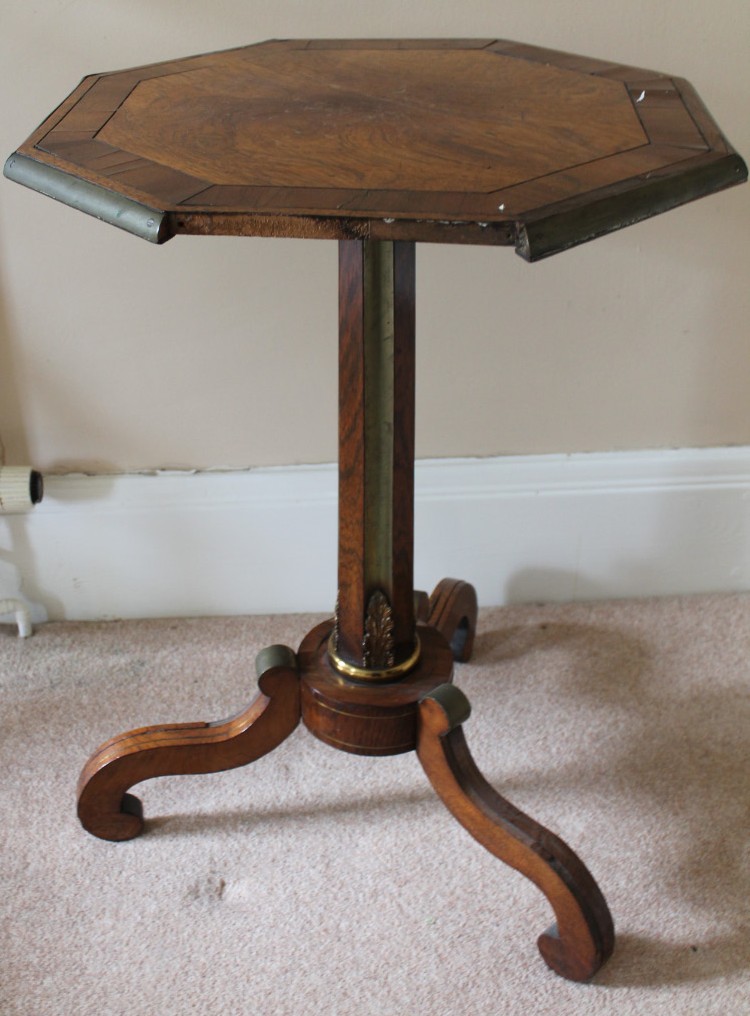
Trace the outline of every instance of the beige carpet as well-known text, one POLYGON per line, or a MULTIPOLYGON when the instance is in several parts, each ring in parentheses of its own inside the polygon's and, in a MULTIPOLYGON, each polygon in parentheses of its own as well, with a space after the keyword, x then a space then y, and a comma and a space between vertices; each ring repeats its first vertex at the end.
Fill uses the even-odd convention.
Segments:
POLYGON ((457 668, 456 680, 474 703, 465 733, 487 778, 517 804, 561 834, 585 858, 611 905, 619 937, 614 957, 591 985, 572 985, 549 972, 536 952, 535 937, 551 923, 551 910, 535 888, 483 851, 442 809, 413 755, 368 760, 334 751, 300 729, 279 749, 251 767, 219 775, 165 778, 140 785, 148 822, 145 836, 126 844, 103 843, 82 832, 74 816, 74 782, 88 753, 110 734, 151 722, 223 718, 245 705, 254 692, 253 654, 269 642, 297 643, 314 618, 290 617, 47 625, 23 642, 9 625, 0 627, 1 874, 0 1011, 4 1016, 217 1016, 223 1014, 374 1016, 497 1016, 501 1014, 750 1014, 750 596, 707 597, 484 610, 473 663, 457 668))

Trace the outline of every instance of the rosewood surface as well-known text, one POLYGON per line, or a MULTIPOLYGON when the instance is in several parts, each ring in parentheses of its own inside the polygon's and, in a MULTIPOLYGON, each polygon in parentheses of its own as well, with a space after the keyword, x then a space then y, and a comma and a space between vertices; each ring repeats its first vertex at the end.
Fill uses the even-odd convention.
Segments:
MULTIPOLYGON (((743 180, 748 173, 688 82, 666 74, 497 39, 476 40, 283 40, 87 77, 6 164, 7 174, 96 215, 100 208, 69 188, 71 178, 137 203, 154 225, 148 238, 160 243, 179 233, 377 239, 511 245, 532 261, 743 180), (61 175, 39 177, 27 160, 61 175)), ((112 214, 107 220, 128 228, 126 218, 112 214)))

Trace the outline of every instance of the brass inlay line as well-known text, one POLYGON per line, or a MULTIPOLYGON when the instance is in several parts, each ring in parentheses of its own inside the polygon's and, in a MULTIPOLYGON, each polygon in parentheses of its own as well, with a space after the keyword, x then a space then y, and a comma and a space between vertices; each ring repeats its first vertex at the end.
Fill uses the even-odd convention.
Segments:
POLYGON ((412 749, 414 746, 414 741, 405 742, 395 745, 387 745, 383 746, 375 745, 364 745, 360 743, 347 742, 333 737, 327 734, 316 734, 320 739, 334 745, 339 745, 344 748, 363 749, 361 748, 379 749, 386 754, 392 754, 401 749, 412 749))
POLYGON ((390 713, 374 716, 368 716, 358 713, 350 712, 335 708, 316 698, 315 706, 320 709, 324 709, 334 714, 366 721, 377 721, 402 719, 416 715, 416 709, 400 713, 390 713))

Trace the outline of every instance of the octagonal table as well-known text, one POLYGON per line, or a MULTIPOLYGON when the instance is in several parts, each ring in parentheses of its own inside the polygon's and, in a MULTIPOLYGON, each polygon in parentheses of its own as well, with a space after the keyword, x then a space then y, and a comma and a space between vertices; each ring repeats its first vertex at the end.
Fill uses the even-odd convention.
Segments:
POLYGON ((414 343, 414 243, 421 241, 512 246, 531 262, 746 179, 747 171, 687 82, 667 75, 500 40, 278 41, 86 78, 5 165, 6 176, 158 244, 178 234, 324 238, 340 240, 340 332, 339 593, 335 616, 306 635, 298 651, 272 646, 257 657, 260 692, 247 709, 229 721, 145 727, 117 736, 93 752, 79 782, 79 817, 88 831, 111 840, 131 839, 143 829, 141 802, 127 791, 136 783, 158 775, 212 772, 247 764, 280 744, 302 719, 313 734, 339 749, 371 756, 414 750, 445 805, 482 845, 535 882, 553 907, 557 923, 539 938, 539 950, 551 968, 574 981, 590 978, 612 952, 613 923, 601 891, 583 863, 562 840, 511 805, 484 780, 471 757, 463 733, 469 702, 451 682, 454 661, 470 658, 476 625, 476 594, 467 582, 445 578, 430 597, 413 591, 414 343))

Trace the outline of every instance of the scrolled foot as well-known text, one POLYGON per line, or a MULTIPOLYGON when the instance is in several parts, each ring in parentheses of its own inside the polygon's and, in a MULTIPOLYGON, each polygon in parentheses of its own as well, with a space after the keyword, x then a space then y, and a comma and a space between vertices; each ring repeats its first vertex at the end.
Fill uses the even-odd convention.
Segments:
POLYGON ((429 599, 429 614, 427 623, 439 630, 449 643, 456 661, 465 662, 470 659, 473 647, 477 623, 477 598, 475 588, 468 583, 457 579, 445 578, 438 584, 429 599))
POLYGON ((79 778, 78 815, 83 827, 94 835, 107 840, 121 841, 137 837, 143 829, 141 800, 126 792, 136 783, 159 776, 218 772, 248 764, 275 748, 292 733, 300 719, 299 678, 295 653, 283 646, 274 646, 261 652, 256 662, 260 692, 246 710, 225 721, 151 726, 134 730, 118 736, 105 743, 90 757, 79 778))
POLYGON ((423 767, 434 788, 453 815, 477 841, 497 857, 533 881, 551 903, 557 923, 539 937, 537 945, 543 958, 553 971, 570 980, 583 981, 590 979, 611 954, 614 946, 614 928, 606 902, 592 876, 577 856, 561 839, 516 808, 493 789, 479 771, 468 749, 461 725, 470 713, 469 701, 454 685, 441 685, 421 701, 417 752, 423 767))
POLYGON ((144 824, 142 801, 134 795, 125 792, 122 797, 118 810, 101 813, 94 817, 90 828, 83 819, 87 817, 85 806, 82 818, 79 808, 79 817, 86 828, 100 838, 116 841, 123 841, 135 838, 143 831, 144 824))
POLYGON ((543 960, 553 972, 569 980, 580 982, 586 982, 597 972, 611 953, 601 959, 595 954, 591 958, 584 953, 579 946, 561 938, 557 924, 553 924, 548 930, 540 935, 537 941, 537 946, 543 960))

